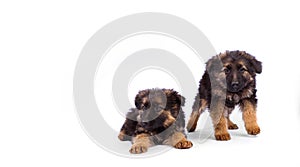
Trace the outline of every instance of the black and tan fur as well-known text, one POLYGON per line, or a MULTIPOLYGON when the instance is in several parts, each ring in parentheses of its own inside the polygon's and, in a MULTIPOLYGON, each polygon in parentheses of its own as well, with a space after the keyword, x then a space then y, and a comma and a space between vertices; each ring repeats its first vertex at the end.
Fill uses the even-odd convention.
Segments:
POLYGON ((192 143, 186 139, 186 136, 184 132, 185 124, 185 117, 182 108, 185 102, 185 98, 172 89, 146 89, 148 90, 143 90, 138 93, 135 98, 135 104, 136 108, 132 108, 127 114, 125 122, 122 127, 119 135, 119 139, 123 141, 127 140, 132 141, 133 144, 129 152, 136 154, 146 152, 149 147, 154 145, 163 144, 170 145, 176 148, 181 149, 186 149, 192 147, 192 143))
POLYGON ((230 140, 230 136, 227 129, 238 129, 238 126, 231 121, 229 117, 235 106, 239 106, 243 114, 243 118, 247 132, 251 135, 256 135, 260 133, 260 129, 257 123, 256 116, 256 108, 257 104, 256 93, 256 74, 262 73, 262 63, 249 54, 243 51, 227 51, 215 56, 208 61, 206 65, 206 70, 200 81, 198 92, 193 107, 193 111, 191 115, 186 129, 190 132, 195 131, 199 117, 208 107, 214 127, 216 140, 230 140))

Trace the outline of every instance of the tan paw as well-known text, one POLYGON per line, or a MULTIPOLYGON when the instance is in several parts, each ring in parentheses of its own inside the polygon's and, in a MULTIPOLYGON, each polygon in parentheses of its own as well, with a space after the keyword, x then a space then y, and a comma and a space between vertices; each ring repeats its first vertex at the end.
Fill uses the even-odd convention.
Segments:
POLYGON ((183 141, 178 142, 174 147, 178 149, 188 149, 192 147, 193 145, 191 141, 185 140, 181 140, 183 141))
POLYGON ((231 139, 231 138, 229 133, 217 133, 219 134, 215 134, 216 141, 217 140, 222 141, 226 141, 231 139))
POLYGON ((124 141, 125 139, 125 134, 122 132, 120 132, 118 136, 119 140, 124 141))
POLYGON ((137 143, 137 144, 132 145, 131 149, 128 151, 133 154, 138 154, 142 153, 147 152, 148 148, 146 145, 137 143))
POLYGON ((255 126, 250 126, 246 127, 247 133, 251 135, 256 135, 260 133, 260 129, 258 125, 253 125, 255 126))

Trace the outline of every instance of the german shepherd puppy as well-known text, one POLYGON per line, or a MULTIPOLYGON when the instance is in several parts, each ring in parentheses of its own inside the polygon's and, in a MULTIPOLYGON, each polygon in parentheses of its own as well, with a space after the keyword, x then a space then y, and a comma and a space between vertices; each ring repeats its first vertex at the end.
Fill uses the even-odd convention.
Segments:
POLYGON ((172 89, 159 89, 151 89, 143 90, 138 93, 135 98, 135 104, 136 108, 132 108, 127 114, 125 122, 122 127, 118 137, 123 141, 127 140, 132 141, 133 144, 130 150, 131 153, 136 154, 146 152, 149 147, 154 145, 163 144, 169 145, 174 147, 178 149, 186 149, 192 147, 192 143, 186 139, 186 135, 184 131, 185 125, 185 117, 183 112, 182 107, 185 103, 185 98, 172 89))
POLYGON ((256 112, 257 103, 256 94, 256 74, 260 74, 262 71, 262 63, 252 56, 244 51, 236 51, 227 51, 211 58, 206 65, 206 70, 200 81, 198 92, 195 98, 195 101, 193 106, 193 110, 187 125, 187 130, 191 132, 195 131, 200 114, 207 108, 209 109, 214 127, 215 135, 216 140, 229 140, 231 139, 227 129, 238 129, 238 126, 231 121, 229 117, 235 106, 239 106, 243 114, 243 118, 248 135, 256 135, 260 133, 260 128, 257 123, 256 112))

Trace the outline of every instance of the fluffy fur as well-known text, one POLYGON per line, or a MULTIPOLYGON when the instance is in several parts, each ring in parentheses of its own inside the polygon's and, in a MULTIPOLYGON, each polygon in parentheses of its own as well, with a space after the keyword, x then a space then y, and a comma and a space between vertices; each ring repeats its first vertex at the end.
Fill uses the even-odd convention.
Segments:
POLYGON ((192 147, 192 143, 186 139, 186 136, 184 132, 185 122, 185 117, 182 108, 185 102, 185 98, 172 89, 146 89, 148 90, 143 90, 138 93, 135 98, 135 104, 136 108, 132 108, 127 114, 125 122, 122 127, 119 135, 119 139, 123 141, 127 140, 132 141, 133 145, 129 152, 136 154, 146 152, 149 147, 154 145, 163 144, 170 145, 176 148, 180 149, 184 149, 192 147))
POLYGON ((211 58, 207 63, 205 72, 200 81, 198 92, 193 107, 193 111, 191 115, 186 129, 190 132, 195 131, 199 117, 208 107, 214 127, 216 140, 230 140, 230 136, 227 129, 238 129, 238 126, 229 119, 229 115, 230 115, 235 106, 239 106, 243 114, 243 118, 247 132, 251 135, 256 135, 261 132, 256 120, 256 108, 257 104, 256 93, 256 74, 260 74, 262 71, 262 63, 253 56, 243 51, 226 51, 225 53, 221 53, 211 58))

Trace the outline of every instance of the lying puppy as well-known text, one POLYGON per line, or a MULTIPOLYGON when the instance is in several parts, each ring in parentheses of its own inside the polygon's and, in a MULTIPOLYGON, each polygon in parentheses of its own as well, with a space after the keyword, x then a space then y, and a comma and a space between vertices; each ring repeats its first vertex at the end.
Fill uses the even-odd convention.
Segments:
POLYGON ((257 123, 256 112, 257 101, 256 96, 256 73, 262 73, 262 64, 251 55, 243 51, 226 51, 226 52, 213 57, 207 63, 205 72, 201 79, 198 91, 193 107, 193 111, 191 115, 186 129, 190 132, 195 131, 200 114, 208 107, 210 110, 210 114, 214 127, 216 140, 230 140, 230 136, 227 129, 238 129, 238 126, 230 121, 229 116, 235 107, 235 106, 239 106, 243 113, 243 118, 247 132, 251 135, 256 135, 260 133, 260 129, 257 123))
POLYGON ((186 149, 192 147, 192 143, 186 139, 186 136, 184 132, 185 122, 184 117, 185 119, 184 113, 182 110, 181 106, 184 106, 185 98, 172 89, 148 89, 139 92, 135 98, 135 104, 136 108, 132 108, 127 114, 125 122, 122 127, 118 137, 121 141, 130 140, 133 144, 130 150, 131 153, 136 154, 146 152, 149 147, 155 145, 161 144, 170 145, 178 149, 186 149))

